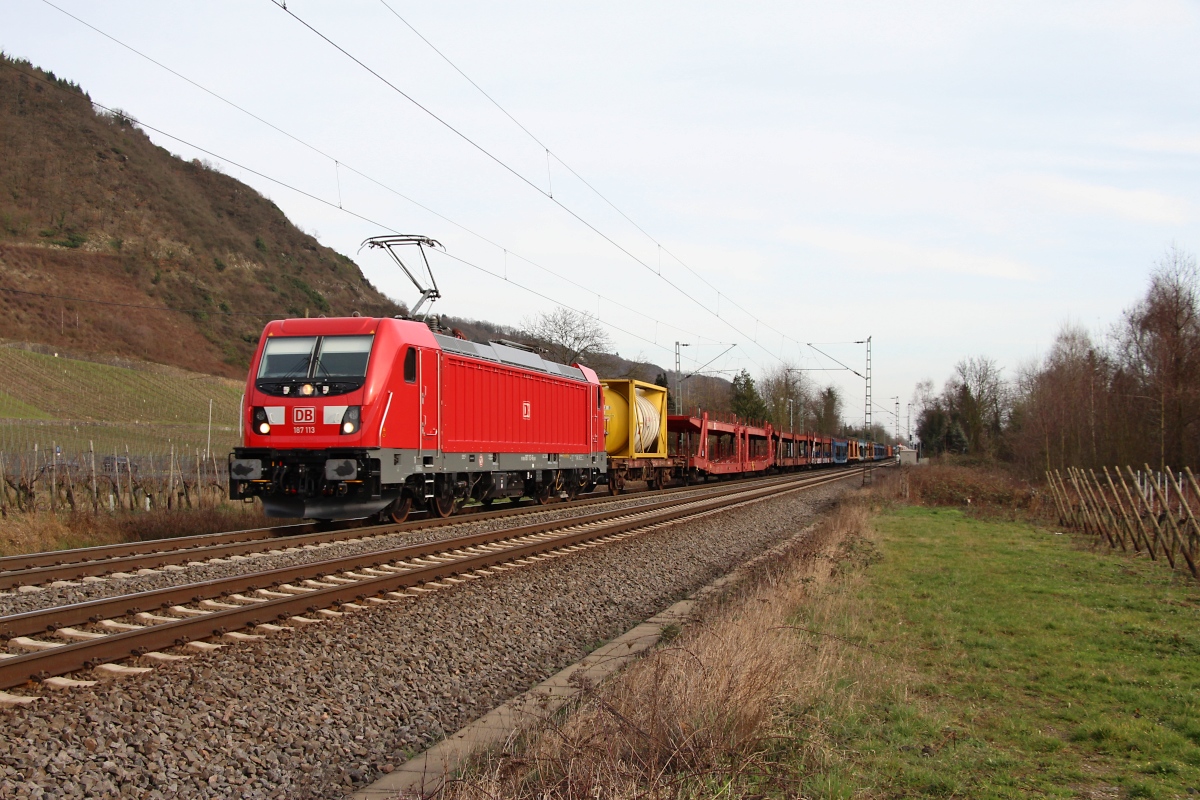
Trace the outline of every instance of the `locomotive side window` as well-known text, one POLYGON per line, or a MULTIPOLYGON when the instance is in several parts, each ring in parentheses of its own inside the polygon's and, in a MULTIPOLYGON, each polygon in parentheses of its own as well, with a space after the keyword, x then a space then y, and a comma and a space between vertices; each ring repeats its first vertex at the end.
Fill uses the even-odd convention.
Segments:
POLYGON ((410 383, 415 383, 417 376, 417 349, 409 347, 406 352, 404 362, 403 374, 405 382, 410 383))
POLYGON ((283 380, 307 377, 314 348, 317 341, 317 337, 279 337, 269 339, 265 347, 258 375, 258 379, 268 379, 283 380))

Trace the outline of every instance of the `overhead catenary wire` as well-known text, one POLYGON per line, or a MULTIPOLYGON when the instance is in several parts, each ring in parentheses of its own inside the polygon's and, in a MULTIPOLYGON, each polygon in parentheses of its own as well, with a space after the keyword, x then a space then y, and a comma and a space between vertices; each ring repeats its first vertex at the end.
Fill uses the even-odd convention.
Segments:
POLYGON ((656 318, 611 297, 602 294, 556 271, 522 255, 371 176, 318 147, 147 54, 48 0, 41 0, 44 4, 60 12, 115 44, 160 68, 208 95, 253 119, 333 163, 338 194, 338 209, 342 207, 342 190, 340 182, 340 170, 348 171, 497 249, 504 251, 505 258, 510 255, 541 271, 624 310, 663 325, 698 340, 713 339, 656 318))
MULTIPOLYGON (((135 124, 199 151, 310 199, 393 233, 400 233, 384 224, 338 204, 242 164, 147 123, 127 116, 135 124)), ((585 313, 544 293, 492 272, 447 251, 443 251, 444 255, 458 262, 502 280, 522 290, 579 313, 585 313)), ((669 348, 594 315, 588 315, 605 326, 671 353, 669 348)), ((62 88, 34 73, 14 65, 13 68, 48 85, 62 88)), ((192 313, 192 310, 174 309, 168 307, 140 306, 129 304, 129 307, 139 307, 157 310, 192 313)), ((88 102, 109 114, 123 113, 88 98, 88 102)), ((91 301, 80 298, 64 298, 60 299, 82 302, 102 303, 108 305, 123 305, 104 301, 91 301)), ((0 287, 0 290, 25 294, 37 293, 0 287)), ((271 314, 254 314, 245 316, 269 317, 276 316, 271 314)))
MULTIPOLYGON (((529 187, 536 191, 636 263, 657 275, 654 268, 581 215, 474 140, 407 93, 370 66, 298 15, 281 0, 268 0, 274 5, 286 13, 304 27, 435 120, 529 187)), ((658 275, 662 280, 694 304, 720 321, 744 339, 754 341, 729 321, 713 310, 666 276, 658 275)), ((780 357, 761 344, 753 342, 761 349, 773 358, 782 361, 780 357)), ((733 303, 746 314, 745 309, 733 303)))
MULTIPOLYGON (((546 152, 547 158, 553 157, 562 166, 606 204, 663 251, 697 278, 720 295, 721 290, 668 249, 645 229, 542 141, 475 81, 452 60, 392 7, 386 0, 380 0, 381 4, 489 101, 546 152)), ((727 300, 758 323, 760 319, 726 295, 727 300)), ((763 325, 785 339, 791 339, 796 345, 800 342, 764 322, 763 325)), ((656 272, 661 276, 661 261, 656 272)))

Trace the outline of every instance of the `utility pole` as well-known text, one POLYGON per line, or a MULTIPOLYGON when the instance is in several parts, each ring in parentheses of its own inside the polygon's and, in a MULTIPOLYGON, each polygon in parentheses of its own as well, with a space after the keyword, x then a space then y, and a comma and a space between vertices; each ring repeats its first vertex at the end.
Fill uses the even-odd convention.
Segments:
MULTIPOLYGON (((872 422, 871 410, 872 406, 872 380, 871 373, 872 357, 871 353, 872 343, 872 337, 868 336, 866 343, 865 397, 864 412, 864 431, 870 431, 872 422)), ((871 472, 867 465, 869 462, 863 461, 863 486, 871 483, 871 472)))
POLYGON ((789 433, 794 431, 793 398, 788 398, 787 402, 789 410, 789 433))
POLYGON ((899 412, 899 395, 894 398, 895 402, 895 419, 896 431, 895 435, 897 440, 900 441, 900 428, 899 421, 900 423, 899 412))
POLYGON ((911 409, 912 403, 907 403, 907 412, 906 435, 905 440, 911 447, 911 409))
POLYGON ((682 414, 681 397, 681 342, 675 341, 675 366, 676 388, 676 414, 682 414))
POLYGON ((681 348, 691 345, 688 343, 682 343, 676 340, 675 345, 675 362, 676 384, 676 414, 683 414, 683 380, 681 372, 681 348))

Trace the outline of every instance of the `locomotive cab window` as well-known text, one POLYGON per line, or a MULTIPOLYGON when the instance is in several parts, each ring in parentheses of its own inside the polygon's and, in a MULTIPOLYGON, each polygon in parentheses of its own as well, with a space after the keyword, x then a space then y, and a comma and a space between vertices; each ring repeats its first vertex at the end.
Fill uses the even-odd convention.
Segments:
POLYGON ((272 337, 266 344, 257 377, 265 381, 336 380, 361 381, 365 376, 374 336, 272 337))
POLYGON ((276 337, 268 340, 265 346, 258 375, 259 379, 285 380, 307 378, 313 352, 317 341, 317 337, 276 337))
POLYGON ((403 376, 406 383, 415 383, 417 378, 417 352, 415 348, 410 347, 406 351, 403 370, 403 376))
POLYGON ((358 336, 326 336, 322 338, 313 368, 313 377, 318 380, 346 378, 355 379, 365 378, 374 336, 366 335, 358 336))

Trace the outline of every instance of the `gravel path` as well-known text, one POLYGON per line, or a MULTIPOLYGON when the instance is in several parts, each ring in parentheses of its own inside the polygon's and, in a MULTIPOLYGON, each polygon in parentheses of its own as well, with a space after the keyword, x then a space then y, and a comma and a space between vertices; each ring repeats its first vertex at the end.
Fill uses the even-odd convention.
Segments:
MULTIPOLYGON (((75 582, 80 585, 53 588, 49 586, 0 593, 0 616, 8 615, 74 603, 284 567, 513 527, 654 503, 666 498, 649 494, 592 505, 553 505, 544 511, 513 517, 467 516, 460 523, 340 542, 288 549, 286 537, 276 541, 277 551, 207 561, 159 570, 142 575, 75 582)), ((675 498, 693 496, 703 490, 696 490, 670 496, 675 498)))
POLYGON ((0 712, 7 733, 0 742, 0 797, 68 797, 339 798, 505 700, 577 660, 593 648, 800 529, 853 482, 847 481, 677 525, 441 591, 409 602, 369 610, 156 670, 143 678, 107 683, 42 700, 33 706, 0 712))

